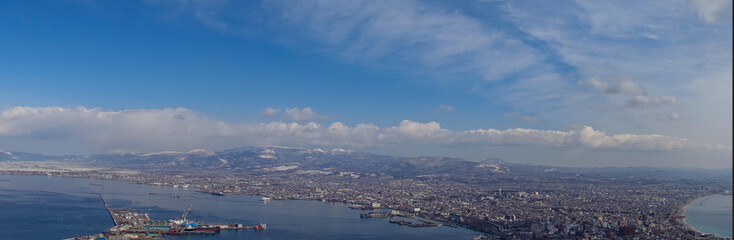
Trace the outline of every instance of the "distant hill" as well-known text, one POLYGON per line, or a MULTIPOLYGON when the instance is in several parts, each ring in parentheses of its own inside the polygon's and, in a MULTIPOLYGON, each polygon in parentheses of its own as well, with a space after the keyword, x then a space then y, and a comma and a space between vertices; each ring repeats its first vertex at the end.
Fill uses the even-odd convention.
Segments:
POLYGON ((47 155, 37 154, 22 152, 16 152, 6 151, 0 150, 0 162, 5 161, 40 161, 59 160, 63 160, 64 158, 63 156, 59 156, 47 155))
POLYGON ((527 165, 506 162, 497 158, 492 158, 479 162, 468 161, 463 159, 437 156, 405 157, 374 154, 338 149, 331 150, 281 147, 243 147, 216 152, 202 150, 194 150, 186 152, 176 152, 172 151, 151 153, 76 155, 57 156, 17 152, 0 151, 0 161, 58 161, 102 167, 110 167, 128 169, 167 171, 177 171, 226 172, 256 174, 286 173, 303 174, 353 174, 353 176, 389 176, 401 178, 443 178, 468 182, 494 180, 517 180, 521 178, 525 181, 554 181, 561 179, 572 181, 583 181, 612 180, 654 183, 656 179, 727 180, 731 181, 731 169, 714 170, 691 168, 616 167, 594 168, 580 168, 527 165))

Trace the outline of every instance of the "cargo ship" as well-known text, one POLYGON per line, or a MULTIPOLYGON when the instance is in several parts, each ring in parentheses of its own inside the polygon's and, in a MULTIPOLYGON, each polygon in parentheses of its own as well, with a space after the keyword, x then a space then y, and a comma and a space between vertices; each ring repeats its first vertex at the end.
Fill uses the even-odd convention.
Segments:
POLYGON ((195 191, 198 192, 205 193, 218 196, 229 196, 237 193, 230 191, 227 190, 223 191, 219 191, 204 189, 199 189, 195 191))
POLYGON ((183 230, 185 231, 208 231, 217 232, 221 230, 221 228, 217 226, 199 226, 201 227, 197 227, 187 228, 183 230))
POLYGON ((418 220, 422 222, 423 223, 413 223, 415 222, 396 220, 390 219, 389 222, 391 223, 395 223, 399 225, 402 225, 412 227, 431 227, 442 226, 439 224, 431 221, 425 220, 418 220))
POLYGON ((169 230, 170 231, 166 233, 169 235, 174 235, 195 234, 214 234, 222 230, 218 227, 195 227, 193 228, 177 229, 173 228, 169 230))
POLYGON ((267 227, 268 226, 264 223, 259 224, 261 225, 257 225, 253 228, 256 230, 265 230, 267 227))
POLYGON ((360 218, 383 218, 395 216, 393 214, 385 212, 363 212, 360 214, 360 218))

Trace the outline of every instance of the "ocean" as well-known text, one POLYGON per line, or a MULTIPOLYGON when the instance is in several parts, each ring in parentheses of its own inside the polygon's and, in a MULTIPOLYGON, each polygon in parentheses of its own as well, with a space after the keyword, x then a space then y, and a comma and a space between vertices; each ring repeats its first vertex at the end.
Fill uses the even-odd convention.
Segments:
POLYGON ((172 188, 113 181, 38 176, 0 175, 0 225, 5 230, 0 235, 0 239, 60 239, 100 233, 112 227, 113 223, 99 196, 91 193, 99 192, 102 187, 94 184, 103 184, 103 195, 110 208, 131 209, 148 214, 152 220, 166 220, 178 217, 191 205, 191 210, 187 218, 207 222, 236 222, 251 226, 266 222, 268 229, 264 231, 245 230, 224 231, 216 235, 167 236, 167 239, 347 239, 469 239, 482 233, 463 228, 443 227, 414 228, 391 224, 385 218, 359 219, 360 210, 349 209, 345 204, 314 201, 293 200, 261 202, 258 196, 239 195, 231 196, 218 196, 196 192, 192 189, 172 188), (181 197, 175 199, 174 194, 181 197))
POLYGON ((685 217, 684 221, 699 231, 716 235, 722 237, 732 237, 732 195, 713 195, 709 196, 706 196, 696 199, 684 208, 685 212, 685 217))

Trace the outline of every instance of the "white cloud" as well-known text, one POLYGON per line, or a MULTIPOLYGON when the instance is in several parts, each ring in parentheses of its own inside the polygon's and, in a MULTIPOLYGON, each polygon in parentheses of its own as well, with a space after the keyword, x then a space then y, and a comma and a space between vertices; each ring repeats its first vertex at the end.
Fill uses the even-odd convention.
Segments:
MULTIPOLYGON (((655 127, 630 128, 649 124, 640 120, 639 113, 630 109, 675 105, 671 101, 700 102, 684 92, 693 79, 699 79, 710 73, 731 71, 731 0, 602 2, 596 1, 555 1, 551 2, 499 1, 459 4, 429 1, 295 1, 269 0, 244 7, 235 1, 222 0, 201 2, 181 1, 169 3, 151 2, 155 5, 165 5, 192 15, 205 25, 224 32, 236 32, 235 27, 264 30, 253 34, 281 41, 284 45, 336 56, 350 62, 391 70, 412 76, 416 72, 430 79, 446 82, 462 79, 460 84, 489 97, 490 101, 533 115, 543 116, 543 121, 559 126, 581 122, 593 122, 595 126, 617 131, 649 131, 655 127), (574 86, 579 79, 588 79, 579 83, 589 85, 609 96, 594 95, 574 86), (614 94, 630 96, 626 103, 614 94), (604 82, 598 79, 636 79, 604 82), (583 111, 591 108, 608 110, 604 111, 583 111)), ((700 122, 707 119, 695 119, 703 114, 676 108, 681 116, 700 122)), ((684 136, 705 140, 710 138, 691 131, 684 136)), ((670 128, 664 133, 679 136, 682 131, 670 128)), ((680 129, 695 129, 706 124, 694 123, 680 129)), ((722 109, 708 108, 707 116, 722 109)))
POLYGON ((651 107, 674 106, 678 105, 678 101, 675 96, 650 97, 642 95, 640 95, 629 99, 627 99, 625 106, 629 108, 635 108, 639 109, 651 107))
POLYGON ((227 129, 215 121, 185 108, 172 108, 145 110, 104 111, 98 108, 90 108, 81 107, 73 108, 51 107, 11 107, 3 110, 0 114, 0 140, 4 145, 8 145, 48 151, 52 148, 56 151, 88 151, 131 150, 151 150, 155 151, 186 146, 193 148, 207 139, 220 135, 227 129))
POLYGON ((657 122, 656 125, 662 125, 657 123, 671 123, 679 120, 680 119, 680 115, 676 112, 665 113, 661 112, 656 112, 654 113, 648 113, 642 114, 641 113, 640 118, 657 122))
POLYGON ((598 78, 594 77, 587 80, 586 81, 580 80, 578 82, 579 85, 590 86, 594 87, 597 90, 604 92, 609 88, 609 85, 604 82, 600 81, 598 78))
POLYGON ((455 108, 453 106, 449 105, 444 105, 442 104, 437 107, 435 111, 436 113, 445 112, 450 112, 455 110, 455 108))
POLYGON ((528 122, 539 122, 540 120, 539 118, 535 117, 527 116, 522 117, 523 121, 528 122))
POLYGON ((603 92, 607 94, 621 94, 642 95, 647 94, 645 90, 642 86, 635 82, 631 80, 622 80, 611 83, 613 84, 608 84, 602 81, 595 77, 592 77, 585 81, 581 80, 578 81, 578 85, 591 86, 597 90, 603 92))
POLYGON ((32 144, 34 148, 42 149, 45 145, 68 141, 82 143, 104 152, 123 148, 139 151, 158 151, 166 149, 220 148, 247 145, 260 145, 265 144, 284 145, 362 148, 421 144, 459 147, 496 146, 547 147, 660 151, 680 150, 693 151, 723 150, 730 151, 731 147, 706 144, 686 139, 652 134, 627 134, 608 135, 587 125, 570 131, 539 130, 518 128, 502 130, 492 129, 480 129, 461 131, 454 131, 442 128, 438 122, 425 123, 403 120, 396 126, 381 128, 369 123, 358 124, 350 127, 340 122, 323 125, 313 122, 302 123, 292 122, 245 123, 220 122, 183 108, 169 109, 105 111, 98 108, 24 107, 11 107, 0 112, 0 143, 6 146, 20 143, 32 144))
POLYGON ((281 110, 280 108, 276 109, 269 107, 260 112, 261 115, 266 116, 273 116, 278 114, 282 111, 281 110))
MULTIPOLYGON (((625 107, 630 108, 641 109, 653 107, 674 106, 678 106, 678 99, 674 96, 670 96, 652 97, 648 96, 644 88, 637 83, 631 80, 624 80, 615 82, 612 84, 608 84, 594 77, 584 81, 578 81, 578 85, 590 86, 601 92, 608 94, 617 94, 636 95, 626 100, 625 107)), ((675 113, 676 117, 679 114, 675 113)))
POLYGON ((673 113, 667 114, 663 114, 661 113, 657 114, 654 116, 656 121, 663 122, 675 121, 679 119, 680 117, 678 113, 674 112, 673 113))
MULTIPOLYGON (((695 111, 679 108, 675 110, 687 119, 675 128, 660 129, 648 121, 655 118, 639 118, 639 112, 629 110, 643 107, 676 105, 680 102, 690 103, 700 102, 699 97, 687 93, 686 88, 696 79, 705 78, 712 74, 731 72, 731 24, 709 24, 699 19, 699 13, 691 9, 692 5, 682 1, 629 1, 615 2, 579 1, 530 2, 510 1, 504 3, 504 19, 511 22, 549 52, 555 59, 571 68, 571 74, 562 76, 592 87, 605 95, 596 95, 580 92, 572 86, 558 87, 563 84, 522 84, 510 104, 523 111, 541 115, 550 122, 557 123, 570 119, 576 121, 566 123, 594 122, 595 126, 617 131, 633 131, 631 125, 643 126, 636 130, 647 131, 654 129, 670 135, 693 137, 706 141, 719 134, 714 131, 700 135, 708 126, 701 123, 709 120, 699 117, 721 111, 725 108, 712 105, 697 106, 695 111), (599 79, 635 79, 635 84, 613 88, 614 82, 604 82, 599 79), (579 111, 594 106, 626 106, 629 101, 629 108, 612 108, 607 111, 579 111), (543 101, 534 96, 558 96, 562 104, 551 105, 559 101, 543 101), (612 93, 629 96, 628 102, 612 93), (537 91, 534 86, 541 86, 537 91)), ((713 129, 726 127, 729 123, 716 125, 713 129)))
MULTIPOLYGON (((313 50, 371 67, 377 66, 411 76, 415 71, 443 81, 467 79, 462 85, 489 96, 490 103, 515 109, 532 116, 539 115, 552 126, 581 123, 593 123, 595 127, 615 132, 653 132, 730 145, 731 133, 731 87, 731 73, 731 0, 673 1, 631 1, 611 2, 589 1, 518 1, 459 4, 430 1, 286 1, 276 0, 253 4, 253 9, 244 11, 231 1, 199 1, 151 2, 161 5, 169 5, 191 14, 205 25, 223 32, 233 32, 233 26, 256 25, 252 29, 266 29, 253 34, 270 39, 288 39, 285 45, 300 47, 309 53, 313 50), (680 113, 679 120, 665 124, 639 120, 656 120, 655 113, 641 119, 639 109, 678 105, 675 113, 680 113), (581 84, 586 84, 606 94, 593 94, 578 87, 576 82, 582 78, 581 84), (708 87, 692 94, 687 88, 692 85, 708 87), (635 81, 602 82, 598 79, 635 79, 635 81), (712 81, 708 75, 728 75, 721 81, 712 81), (606 111, 584 111, 592 108, 606 111)), ((56 130, 58 136, 65 131, 56 130)))
POLYGON ((537 117, 533 116, 524 116, 518 111, 513 111, 515 112, 510 112, 503 114, 503 117, 506 118, 517 118, 521 119, 525 122, 538 122, 541 120, 537 117))
POLYGON ((505 118, 517 118, 521 116, 521 113, 519 111, 516 111, 512 112, 504 113, 503 116, 505 118))
POLYGON ((732 0, 689 0, 689 2, 694 9, 698 11, 698 15, 700 19, 710 24, 714 23, 727 22, 732 22, 732 0))
POLYGON ((324 120, 328 118, 328 116, 320 115, 318 114, 309 107, 307 107, 302 109, 295 107, 293 108, 286 108, 284 114, 289 118, 295 121, 299 122, 315 120, 324 120))

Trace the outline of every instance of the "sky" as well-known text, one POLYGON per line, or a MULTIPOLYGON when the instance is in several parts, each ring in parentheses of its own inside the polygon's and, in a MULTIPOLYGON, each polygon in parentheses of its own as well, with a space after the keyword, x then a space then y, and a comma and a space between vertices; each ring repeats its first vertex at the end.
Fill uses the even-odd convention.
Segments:
POLYGON ((642 166, 732 168, 732 0, 684 1, 342 1, 334 0, 294 1, 163 0, 99 1, 92 0, 24 1, 0 1, 0 150, 51 154, 77 154, 205 149, 215 151, 244 146, 284 146, 331 149, 342 148, 381 154, 412 156, 434 155, 464 158, 473 162, 495 157, 518 163, 563 166, 642 166))

